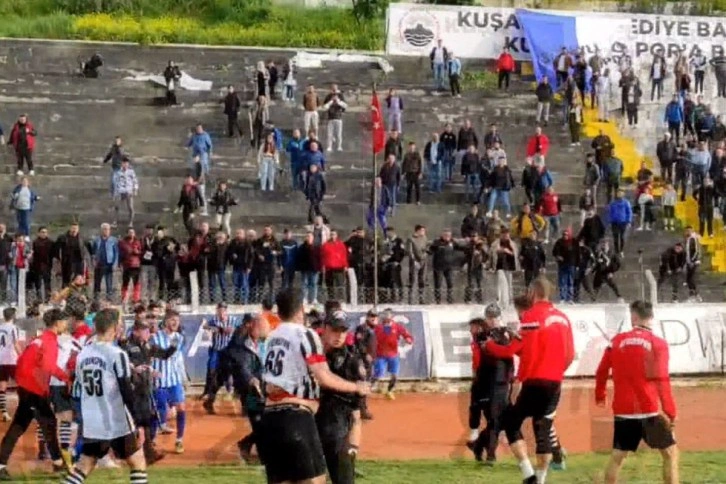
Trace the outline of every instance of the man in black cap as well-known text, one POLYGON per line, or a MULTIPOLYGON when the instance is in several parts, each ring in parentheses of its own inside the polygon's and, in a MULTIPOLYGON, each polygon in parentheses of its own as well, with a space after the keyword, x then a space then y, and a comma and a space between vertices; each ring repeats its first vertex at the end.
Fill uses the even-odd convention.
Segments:
MULTIPOLYGON (((322 389, 319 408, 316 414, 316 421, 330 478, 333 484, 348 484, 355 482, 355 462, 360 442, 362 427, 360 404, 362 399, 357 395, 338 392, 322 389)), ((326 358, 331 371, 344 379, 355 382, 364 381, 366 373, 361 358, 345 344, 349 327, 346 314, 342 311, 337 311, 327 316, 324 324, 323 339, 326 350, 326 358)))
POLYGON ((143 448, 147 463, 152 464, 165 456, 156 450, 153 443, 152 423, 156 416, 156 410, 153 397, 153 371, 151 365, 152 358, 167 359, 173 355, 177 349, 174 343, 166 350, 150 344, 151 328, 148 320, 138 318, 134 323, 130 337, 120 345, 127 354, 133 370, 132 381, 134 392, 134 407, 132 411, 135 424, 143 434, 143 448))
MULTIPOLYGON (((376 355, 376 340, 374 328, 378 323, 378 315, 376 309, 372 309, 367 312, 366 317, 364 322, 356 327, 354 335, 354 347, 364 366, 366 373, 366 380, 370 380, 372 376, 373 361, 375 361, 376 355)), ((365 420, 372 420, 373 416, 368 409, 367 404, 367 397, 361 397, 361 417, 365 420)))

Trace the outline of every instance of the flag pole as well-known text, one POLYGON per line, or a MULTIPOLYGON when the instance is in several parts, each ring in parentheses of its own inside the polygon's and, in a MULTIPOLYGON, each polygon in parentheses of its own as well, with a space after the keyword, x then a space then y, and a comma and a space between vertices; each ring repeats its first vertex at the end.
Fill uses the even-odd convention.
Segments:
MULTIPOLYGON (((376 185, 377 171, 377 158, 375 142, 375 131, 376 127, 372 126, 373 134, 371 137, 372 145, 372 176, 373 198, 372 214, 374 222, 374 233, 373 240, 374 244, 373 259, 373 301, 374 309, 377 310, 379 293, 378 288, 378 261, 379 257, 378 236, 379 225, 378 214, 379 207, 378 192, 376 185)), ((374 80, 372 83, 372 94, 377 96, 376 89, 376 84, 374 80)))

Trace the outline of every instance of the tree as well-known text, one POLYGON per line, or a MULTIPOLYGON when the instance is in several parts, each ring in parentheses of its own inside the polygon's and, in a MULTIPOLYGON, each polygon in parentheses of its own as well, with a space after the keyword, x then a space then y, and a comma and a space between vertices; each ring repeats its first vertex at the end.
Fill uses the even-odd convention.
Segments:
POLYGON ((362 22, 376 18, 383 15, 388 7, 389 1, 387 0, 353 0, 353 14, 358 24, 362 23, 362 22))

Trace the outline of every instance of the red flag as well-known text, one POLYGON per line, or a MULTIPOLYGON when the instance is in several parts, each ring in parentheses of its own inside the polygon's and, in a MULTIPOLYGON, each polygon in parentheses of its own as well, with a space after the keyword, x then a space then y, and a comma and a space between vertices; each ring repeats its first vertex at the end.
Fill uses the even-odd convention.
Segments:
POLYGON ((374 91, 372 95, 371 106, 372 132, 372 139, 373 153, 376 154, 382 152, 385 146, 385 131, 380 103, 376 92, 374 91))

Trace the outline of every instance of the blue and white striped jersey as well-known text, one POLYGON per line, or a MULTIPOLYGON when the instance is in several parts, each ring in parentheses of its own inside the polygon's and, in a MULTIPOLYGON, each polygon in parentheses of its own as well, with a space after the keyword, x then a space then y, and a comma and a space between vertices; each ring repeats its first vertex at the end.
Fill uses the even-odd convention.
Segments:
POLYGON ((161 375, 156 378, 155 385, 159 388, 168 388, 183 384, 185 380, 184 351, 183 352, 184 338, 180 332, 175 332, 170 334, 163 330, 154 334, 151 339, 151 343, 162 349, 169 349, 174 343, 178 349, 170 358, 166 359, 152 358, 152 369, 161 375))
POLYGON ((212 331, 212 349, 215 351, 220 351, 224 349, 228 346, 232 336, 232 331, 228 335, 223 331, 228 328, 232 328, 233 330, 241 325, 241 318, 237 316, 228 316, 226 321, 222 321, 216 317, 213 318, 207 322, 207 327, 212 331))

